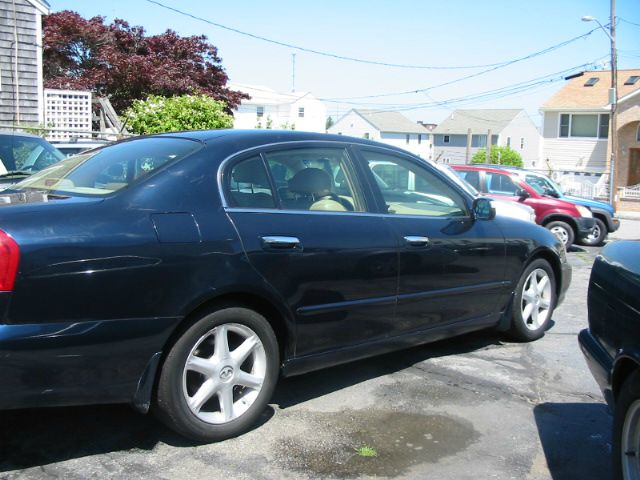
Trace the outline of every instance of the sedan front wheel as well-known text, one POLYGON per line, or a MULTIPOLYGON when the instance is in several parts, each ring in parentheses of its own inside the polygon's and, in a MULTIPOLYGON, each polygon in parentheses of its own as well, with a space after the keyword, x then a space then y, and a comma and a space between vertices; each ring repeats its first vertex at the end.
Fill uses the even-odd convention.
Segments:
POLYGON ((556 304, 556 293, 555 276, 549 263, 543 259, 536 259, 527 266, 521 276, 515 290, 512 305, 512 325, 509 333, 512 338, 518 341, 530 341, 540 338, 546 330, 556 304))

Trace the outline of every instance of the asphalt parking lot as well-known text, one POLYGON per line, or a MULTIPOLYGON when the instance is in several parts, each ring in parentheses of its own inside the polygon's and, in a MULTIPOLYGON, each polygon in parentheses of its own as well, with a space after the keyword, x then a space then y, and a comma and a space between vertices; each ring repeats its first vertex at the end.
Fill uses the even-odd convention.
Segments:
MULTIPOLYGON (((275 479, 338 478, 482 479, 610 479, 611 418, 577 344, 577 332, 586 325, 586 291, 591 265, 600 248, 578 247, 569 252, 574 277, 565 302, 555 311, 552 327, 541 340, 530 344, 510 343, 491 332, 470 335, 280 381, 273 402, 257 428, 242 437, 211 445, 193 445, 162 427, 150 416, 140 416, 126 406, 109 406, 0 412, 0 479, 68 478, 146 478, 275 479)), ((640 238, 640 220, 626 220, 613 238, 640 238)))

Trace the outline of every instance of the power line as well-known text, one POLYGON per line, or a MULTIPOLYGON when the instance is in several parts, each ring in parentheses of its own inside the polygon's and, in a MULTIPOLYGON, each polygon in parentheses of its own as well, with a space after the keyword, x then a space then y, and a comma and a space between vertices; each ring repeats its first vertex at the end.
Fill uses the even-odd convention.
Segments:
MULTIPOLYGON (((501 98, 519 93, 538 86, 563 80, 568 73, 578 70, 582 70, 601 60, 599 58, 592 62, 580 65, 532 79, 475 94, 439 101, 432 101, 427 103, 393 104, 385 105, 389 108, 382 108, 378 111, 407 111, 421 108, 438 107, 443 107, 447 105, 466 103, 483 99, 490 99, 501 98)), ((321 100, 332 103, 356 105, 367 105, 363 103, 351 102, 343 102, 321 98, 321 100)), ((430 89, 417 90, 424 94, 430 89)), ((383 105, 381 104, 372 104, 375 105, 383 105)))
POLYGON ((599 28, 598 27, 584 34, 531 54, 512 60, 494 63, 462 66, 411 65, 409 64, 398 64, 346 56, 304 47, 272 39, 224 25, 190 13, 165 4, 157 0, 144 0, 150 3, 179 14, 231 32, 261 41, 284 47, 293 49, 304 52, 336 59, 341 60, 365 64, 396 68, 434 70, 449 70, 472 69, 492 67, 489 71, 544 54, 567 45, 581 39, 586 37, 599 28))
POLYGON ((633 25, 639 27, 640 27, 640 24, 629 21, 620 17, 618 17, 618 20, 628 24, 633 25))

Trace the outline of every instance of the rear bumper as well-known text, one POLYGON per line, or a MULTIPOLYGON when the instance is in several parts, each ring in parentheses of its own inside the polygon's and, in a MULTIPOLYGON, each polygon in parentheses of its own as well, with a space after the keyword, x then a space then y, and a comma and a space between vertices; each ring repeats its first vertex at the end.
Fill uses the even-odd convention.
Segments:
POLYGON ((598 341, 591 333, 589 329, 583 329, 578 336, 578 341, 587 364, 593 376, 600 388, 606 401, 611 407, 613 401, 611 381, 611 374, 613 362, 610 356, 598 341))
POLYGON ((125 403, 133 401, 141 378, 153 355, 161 350, 179 320, 174 318, 153 318, 42 324, 0 325, 0 409, 26 408, 33 407, 113 403, 125 403))
POLYGON ((570 285, 572 278, 572 269, 569 263, 565 262, 561 264, 561 280, 558 298, 557 301, 557 305, 561 304, 564 300, 567 291, 570 285))

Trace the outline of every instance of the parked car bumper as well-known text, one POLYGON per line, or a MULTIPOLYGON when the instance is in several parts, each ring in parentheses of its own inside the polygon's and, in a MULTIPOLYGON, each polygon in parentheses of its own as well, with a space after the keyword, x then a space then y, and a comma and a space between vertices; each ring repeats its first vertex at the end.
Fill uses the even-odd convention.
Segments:
POLYGON ((577 237, 580 238, 589 235, 592 231, 594 227, 595 223, 594 218, 590 217, 581 217, 576 219, 577 229, 577 237))
POLYGON ((601 344, 591 333, 589 329, 584 329, 579 334, 578 339, 580 347, 586 360, 588 366, 594 378, 598 384, 602 392, 605 399, 609 405, 612 405, 613 398, 612 394, 611 375, 613 361, 611 357, 601 344))
POLYGON ((563 302, 567 291, 570 285, 572 277, 572 269, 569 263, 563 262, 561 265, 561 283, 557 303, 558 305, 563 302))
POLYGON ((0 409, 25 408, 43 406, 54 406, 127 402, 132 401, 145 368, 154 354, 160 351, 179 319, 175 318, 156 318, 152 319, 129 319, 105 321, 68 322, 35 324, 0 324, 0 409))
POLYGON ((609 232, 614 232, 618 230, 620 226, 620 219, 616 217, 611 217, 613 218, 607 219, 609 220, 607 225, 609 232))

